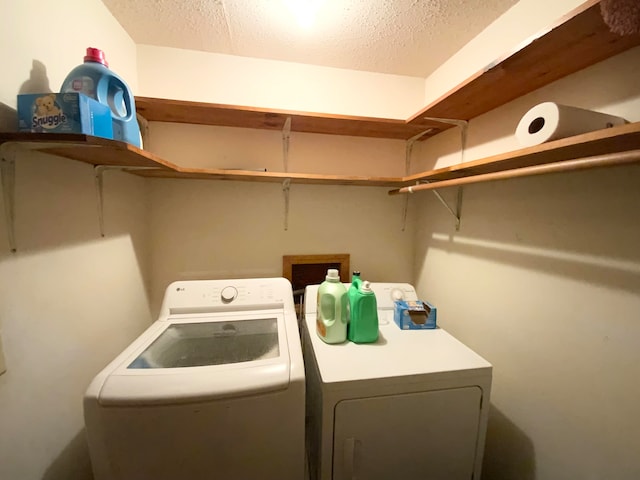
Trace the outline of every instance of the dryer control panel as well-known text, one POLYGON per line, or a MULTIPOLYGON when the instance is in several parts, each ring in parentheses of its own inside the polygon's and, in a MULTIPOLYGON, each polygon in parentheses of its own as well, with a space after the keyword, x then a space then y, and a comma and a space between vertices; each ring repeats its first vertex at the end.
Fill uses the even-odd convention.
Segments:
POLYGON ((384 309, 393 309, 395 300, 402 300, 409 301, 418 299, 416 291, 412 285, 405 283, 372 283, 371 287, 376 296, 377 304, 379 310, 384 309))

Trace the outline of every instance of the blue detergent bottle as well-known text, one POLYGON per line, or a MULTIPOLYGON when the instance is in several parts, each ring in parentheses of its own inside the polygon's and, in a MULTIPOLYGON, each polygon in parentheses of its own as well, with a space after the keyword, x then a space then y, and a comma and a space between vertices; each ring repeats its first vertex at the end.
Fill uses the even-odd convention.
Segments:
POLYGON ((84 59, 84 63, 74 68, 67 76, 62 85, 61 93, 82 93, 109 107, 111 111, 114 139, 126 142, 140 148, 142 145, 139 125, 136 118, 135 103, 134 98, 129 88, 122 78, 110 70, 103 51, 99 49, 88 47, 84 59))

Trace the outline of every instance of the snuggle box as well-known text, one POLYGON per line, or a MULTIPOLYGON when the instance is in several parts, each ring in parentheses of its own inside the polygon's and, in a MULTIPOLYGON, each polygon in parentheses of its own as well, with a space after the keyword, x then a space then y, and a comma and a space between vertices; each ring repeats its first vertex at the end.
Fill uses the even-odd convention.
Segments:
POLYGON ((403 330, 422 329, 434 329, 437 327, 436 320, 437 308, 425 301, 420 300, 412 301, 406 301, 401 300, 395 301, 394 308, 394 320, 398 327, 403 330))
POLYGON ((23 132, 54 133, 79 133, 112 139, 113 135, 112 119, 109 107, 81 93, 43 93, 18 95, 17 103, 18 109, 18 129, 23 132))

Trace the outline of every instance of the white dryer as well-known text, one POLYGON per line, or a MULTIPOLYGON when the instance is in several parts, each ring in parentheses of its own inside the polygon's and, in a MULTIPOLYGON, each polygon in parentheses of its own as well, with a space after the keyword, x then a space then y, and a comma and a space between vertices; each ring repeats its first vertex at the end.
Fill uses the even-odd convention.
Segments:
POLYGON ((84 399, 85 423, 95 480, 192 480, 217 478, 242 480, 251 478, 301 480, 304 474, 304 417, 305 393, 303 361, 291 285, 285 278, 174 282, 167 288, 159 319, 99 374, 89 386, 84 399))
POLYGON ((316 333, 317 286, 307 286, 305 293, 304 350, 307 384, 307 436, 311 478, 326 480, 387 480, 393 478, 405 480, 430 479, 455 480, 479 479, 480 475, 489 407, 492 367, 489 363, 442 329, 426 330, 401 330, 393 321, 393 299, 417 300, 415 289, 409 284, 372 283, 377 300, 379 319, 379 340, 372 344, 355 344, 350 342, 334 345, 324 343, 316 333))

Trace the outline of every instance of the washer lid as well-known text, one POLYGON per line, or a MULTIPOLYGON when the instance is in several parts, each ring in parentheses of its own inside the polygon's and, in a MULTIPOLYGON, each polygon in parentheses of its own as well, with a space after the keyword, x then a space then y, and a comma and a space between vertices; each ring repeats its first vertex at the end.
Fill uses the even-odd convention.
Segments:
POLYGON ((127 369, 166 368, 177 368, 231 364, 276 358, 280 356, 279 350, 277 318, 272 318, 236 320, 210 322, 178 323, 171 324, 128 365, 127 369))
POLYGON ((283 314, 265 311, 265 315, 204 317, 183 316, 157 322, 120 356, 118 364, 105 379, 99 395, 99 402, 104 405, 158 404, 186 403, 218 398, 248 395, 287 388, 289 381, 289 354, 286 341, 283 314))

